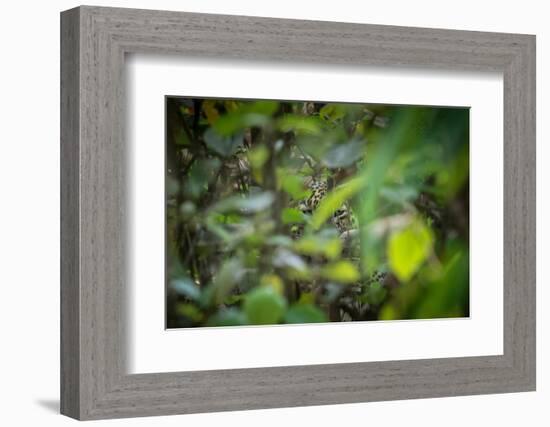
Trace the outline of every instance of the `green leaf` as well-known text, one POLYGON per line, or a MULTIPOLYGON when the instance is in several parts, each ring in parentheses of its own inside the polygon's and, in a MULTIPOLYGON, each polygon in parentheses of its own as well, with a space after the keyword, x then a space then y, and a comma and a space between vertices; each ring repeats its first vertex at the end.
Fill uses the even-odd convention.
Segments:
POLYGON ((287 114, 280 119, 277 124, 278 129, 283 132, 293 131, 299 134, 303 134, 318 135, 322 133, 324 127, 322 122, 320 121, 318 117, 287 114))
POLYGON ((399 186, 385 186, 380 189, 380 196, 388 201, 399 205, 415 200, 418 196, 418 189, 412 186, 404 185, 399 186))
POLYGON ((329 280, 341 283, 353 283, 359 280, 360 275, 356 266, 350 262, 345 260, 334 262, 325 266, 321 270, 321 275, 325 278, 329 280))
POLYGON ((288 247, 292 245, 293 241, 291 238, 285 235, 275 235, 268 237, 266 240, 266 244, 274 246, 277 246, 288 247))
POLYGON ((387 253, 389 264, 394 273, 400 280, 405 282, 409 281, 418 270, 431 253, 433 244, 433 233, 425 224, 418 220, 413 222, 404 229, 393 232, 388 241, 387 249, 387 253))
POLYGON ((348 200, 360 191, 363 185, 362 179, 359 177, 350 180, 331 191, 328 194, 321 202, 313 214, 312 221, 312 225, 314 229, 320 228, 333 214, 337 210, 348 200))
POLYGON ((213 282, 214 294, 214 298, 216 303, 220 304, 233 288, 243 278, 245 271, 240 260, 236 258, 234 259, 230 259, 224 262, 224 263, 215 277, 213 282))
POLYGON ((208 319, 207 326, 241 326, 247 324, 247 319, 244 313, 238 309, 232 308, 222 309, 208 319))
POLYGON ((303 273, 307 273, 308 269, 306 262, 299 256, 294 254, 291 250, 280 248, 276 250, 272 261, 274 266, 282 268, 287 268, 303 273))
POLYGON ((357 161, 363 156, 365 145, 363 141, 358 140, 354 140, 347 143, 341 144, 337 144, 330 148, 325 154, 323 158, 323 163, 330 168, 348 167, 357 161))
POLYGON ((252 167, 257 169, 262 168, 265 163, 269 157, 269 151, 265 145, 258 145, 258 146, 248 151, 248 158, 252 167))
MULTIPOLYGON (((218 154, 225 157, 229 156, 235 153, 238 147, 243 141, 243 134, 238 134, 232 137, 223 136, 211 127, 204 134, 204 139, 206 144, 208 148, 212 150, 218 154)), ((220 119, 215 123, 217 123, 222 119, 220 119)))
POLYGON ((298 200, 304 198, 308 195, 309 191, 305 187, 302 178, 298 176, 289 174, 288 170, 282 169, 278 169, 278 178, 282 189, 291 196, 294 200, 298 200))
POLYGON ((203 318, 203 313, 195 306, 191 304, 178 304, 176 311, 179 316, 186 317, 190 319, 195 322, 200 322, 203 318))
POLYGON ((338 237, 324 237, 317 234, 315 235, 306 235, 294 243, 294 250, 299 253, 310 256, 319 255, 325 256, 329 259, 333 259, 338 258, 342 249, 342 240, 338 237))
POLYGON ((385 288, 378 282, 373 282, 369 287, 367 291, 367 299, 369 304, 376 306, 381 304, 387 296, 387 292, 385 288))
POLYGON ((265 115, 270 116, 276 112, 279 107, 279 102, 275 101, 267 100, 260 100, 258 101, 250 102, 242 105, 242 111, 246 113, 253 113, 265 115))
POLYGON ((191 279, 187 278, 182 278, 174 280, 170 283, 171 288, 175 290, 178 294, 186 297, 190 299, 195 301, 199 300, 201 294, 200 289, 191 279))
POLYGON ((331 103, 325 105, 320 111, 319 113, 321 117, 327 120, 334 121, 338 120, 344 117, 346 112, 346 108, 344 105, 331 103))
POLYGON ((301 223, 305 222, 304 215, 300 210, 293 208, 286 208, 282 211, 281 218, 284 224, 294 224, 301 223))
POLYGON ((273 194, 269 192, 263 192, 244 197, 237 195, 228 197, 215 204, 210 210, 220 213, 229 212, 254 213, 262 211, 270 207, 274 200, 273 194))
POLYGON ((271 116, 278 110, 279 103, 274 101, 257 101, 255 102, 246 102, 239 105, 238 108, 222 116, 215 122, 214 127, 220 135, 229 136, 250 127, 263 127, 268 125, 271 120, 271 116))
POLYGON ((200 158, 192 165, 187 179, 184 185, 184 190, 187 195, 194 198, 197 198, 203 194, 207 189, 209 183, 214 180, 216 174, 221 164, 218 158, 210 158, 206 159, 200 158))
POLYGON ((311 323, 319 323, 328 321, 327 317, 324 312, 317 307, 313 305, 309 304, 295 304, 288 309, 284 318, 285 322, 290 324, 311 323))
POLYGON ((262 325, 276 324, 282 319, 286 308, 286 300, 271 287, 261 287, 253 290, 245 296, 244 310, 248 319, 251 324, 262 325))

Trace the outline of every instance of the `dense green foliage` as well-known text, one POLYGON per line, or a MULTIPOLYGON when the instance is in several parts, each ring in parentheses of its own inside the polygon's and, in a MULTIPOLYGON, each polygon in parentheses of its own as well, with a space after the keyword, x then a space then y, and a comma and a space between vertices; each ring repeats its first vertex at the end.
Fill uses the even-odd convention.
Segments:
POLYGON ((467 109, 321 103, 167 98, 167 327, 216 326, 387 319, 404 319, 469 316, 469 191, 469 113, 467 109), (326 191, 313 209, 308 209, 315 182, 324 182, 326 191), (339 214, 347 221, 343 227, 335 226, 339 214))

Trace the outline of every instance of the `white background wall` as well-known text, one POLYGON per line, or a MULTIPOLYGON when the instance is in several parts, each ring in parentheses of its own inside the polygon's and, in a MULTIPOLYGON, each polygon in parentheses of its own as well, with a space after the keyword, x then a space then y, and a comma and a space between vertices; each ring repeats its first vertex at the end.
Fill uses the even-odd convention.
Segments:
MULTIPOLYGON (((1 331, 0 420, 5 426, 38 425, 43 427, 68 425, 74 421, 58 415, 59 301, 59 11, 78 5, 75 1, 51 1, 3 2, 0 28, 2 48, 0 72, 0 324, 1 331)), ((100 5, 293 18, 492 31, 529 33, 537 35, 538 113, 538 326, 538 392, 528 393, 358 404, 108 421, 109 426, 229 425, 250 426, 311 425, 320 426, 369 425, 446 426, 490 425, 507 426, 547 426, 550 421, 550 371, 547 363, 550 338, 547 325, 550 320, 549 290, 543 286, 549 282, 550 275, 543 265, 550 255, 549 226, 545 219, 550 217, 550 205, 544 197, 550 177, 546 163, 550 160, 548 143, 549 127, 546 119, 550 114, 548 83, 550 72, 550 31, 544 0, 505 1, 454 0, 449 2, 422 0, 409 1, 311 0, 272 0, 120 1, 95 1, 100 5)))

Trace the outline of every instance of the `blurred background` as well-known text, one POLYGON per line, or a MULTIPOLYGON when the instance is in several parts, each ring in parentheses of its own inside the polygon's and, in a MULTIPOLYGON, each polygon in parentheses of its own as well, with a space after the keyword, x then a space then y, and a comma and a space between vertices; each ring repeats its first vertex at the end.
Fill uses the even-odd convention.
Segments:
POLYGON ((166 97, 166 246, 167 327, 227 326, 344 321, 419 319, 469 316, 469 109, 459 108, 226 99, 198 99, 166 97))

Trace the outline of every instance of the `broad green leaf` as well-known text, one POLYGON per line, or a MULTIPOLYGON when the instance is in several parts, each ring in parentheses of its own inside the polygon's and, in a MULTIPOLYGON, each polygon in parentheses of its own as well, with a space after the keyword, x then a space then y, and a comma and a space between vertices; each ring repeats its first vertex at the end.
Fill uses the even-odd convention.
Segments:
POLYGON ((301 223, 305 222, 304 215, 300 210, 293 208, 286 208, 282 210, 281 218, 284 224, 292 224, 301 223))
POLYGON ((262 211, 270 207, 274 200, 273 194, 269 192, 262 192, 260 193, 251 195, 244 197, 237 195, 228 197, 215 204, 211 209, 211 211, 222 213, 234 211, 244 213, 254 213, 262 211))
POLYGON ((302 258, 291 251, 283 248, 280 248, 276 250, 272 261, 274 266, 282 268, 288 268, 300 272, 307 273, 308 269, 306 262, 302 258))
POLYGON ((278 179, 280 183, 282 189, 288 194, 295 200, 303 199, 308 196, 309 191, 305 187, 302 178, 298 176, 289 174, 288 170, 282 169, 278 169, 278 179))
POLYGON ((174 280, 170 283, 170 287, 175 290, 178 294, 186 297, 190 299, 195 301, 199 300, 201 293, 200 289, 191 279, 187 278, 182 278, 174 280))
POLYGON ((356 266, 349 261, 342 260, 340 261, 334 262, 323 267, 322 266, 321 273, 322 277, 326 278, 326 279, 340 283, 353 283, 359 280, 360 276, 359 272, 356 266))
POLYGON ((184 184, 184 190, 185 194, 193 198, 197 198, 206 192, 209 183, 213 181, 221 165, 220 161, 216 158, 210 158, 206 159, 200 158, 192 166, 189 172, 189 174, 184 184))
POLYGON ((323 163, 330 168, 348 167, 360 159, 363 155, 365 151, 365 142, 358 140, 354 140, 347 143, 340 144, 336 144, 327 151, 323 157, 323 163))
POLYGON ((312 225, 314 229, 320 228, 333 214, 337 210, 348 200, 357 194, 361 189, 363 185, 363 180, 359 177, 350 180, 329 192, 327 196, 323 199, 313 214, 312 221, 312 225))
MULTIPOLYGON (((222 156, 227 157, 235 153, 238 147, 243 141, 243 134, 238 134, 231 137, 223 136, 219 133, 213 128, 209 128, 204 134, 204 140, 208 148, 212 150, 218 154, 222 156)), ((220 118, 217 123, 221 120, 220 118)))
POLYGON ((270 287, 260 287, 253 290, 246 295, 244 306, 244 310, 248 319, 251 324, 262 325, 275 324, 282 320, 286 307, 286 300, 273 289, 270 287))
POLYGON ((316 306, 309 304, 295 304, 288 309, 284 317, 285 323, 293 324, 308 323, 319 323, 328 321, 326 314, 316 306))
POLYGON ((268 125, 271 121, 271 116, 278 110, 279 103, 274 101, 258 101, 254 102, 248 102, 239 104, 238 108, 223 115, 215 122, 214 127, 218 133, 225 136, 229 136, 250 127, 263 127, 268 125))
POLYGON ((262 276, 260 280, 260 284, 261 286, 270 287, 276 292, 281 295, 285 294, 284 293, 284 284, 282 280, 278 275, 274 274, 267 274, 262 276))
POLYGON ((311 256, 320 255, 327 257, 329 259, 336 259, 340 255, 342 248, 342 240, 338 237, 324 237, 317 234, 313 235, 307 235, 295 242, 293 246, 295 251, 302 254, 311 256))
POLYGON ((224 263, 215 277, 213 283, 215 303, 221 303, 227 294, 228 295, 235 285, 243 278, 245 271, 239 259, 235 258, 224 262, 224 263))
POLYGON ((227 114, 222 116, 215 122, 214 127, 218 133, 227 137, 250 127, 263 127, 269 124, 271 120, 270 117, 262 114, 250 113, 241 113, 237 111, 237 112, 227 114))
POLYGON ((279 107, 279 102, 270 100, 260 100, 258 101, 250 102, 242 107, 242 111, 248 113, 263 114, 261 115, 271 116, 276 112, 279 107))
POLYGON ((299 134, 305 134, 318 135, 322 133, 323 129, 323 124, 318 117, 287 114, 277 121, 277 126, 280 131, 285 132, 293 131, 299 134))
POLYGON ((372 136, 378 141, 371 151, 370 146, 365 167, 361 174, 363 181, 361 200, 358 211, 359 219, 361 226, 361 260, 364 270, 371 270, 376 268, 377 258, 375 248, 377 242, 370 234, 369 227, 372 221, 376 219, 379 208, 379 197, 380 189, 387 177, 387 173, 395 159, 399 157, 399 153, 402 146, 408 143, 418 146, 423 142, 418 130, 422 125, 425 115, 422 109, 412 108, 405 110, 401 109, 392 119, 392 124, 387 131, 378 131, 372 136))
POLYGON ((265 163, 269 157, 269 151, 265 145, 259 145, 248 151, 247 155, 249 160, 252 167, 257 169, 262 168, 265 163))
POLYGON ((321 108, 319 113, 321 117, 327 120, 331 121, 335 121, 343 118, 346 112, 346 106, 339 104, 330 103, 321 108))
POLYGON ((403 229, 393 232, 388 241, 387 248, 387 253, 389 264, 392 270, 399 279, 404 282, 408 282, 418 270, 431 253, 433 244, 433 234, 431 230, 419 220, 416 220, 403 229))
POLYGON ((266 239, 266 244, 276 246, 288 247, 292 245, 293 240, 289 237, 285 235, 273 235, 275 236, 271 236, 266 239))
POLYGON ((418 196, 418 189, 412 186, 408 185, 402 185, 398 186, 386 186, 381 188, 380 192, 380 196, 388 201, 399 205, 415 200, 418 196))

